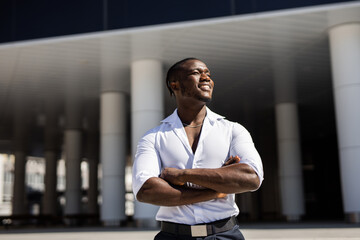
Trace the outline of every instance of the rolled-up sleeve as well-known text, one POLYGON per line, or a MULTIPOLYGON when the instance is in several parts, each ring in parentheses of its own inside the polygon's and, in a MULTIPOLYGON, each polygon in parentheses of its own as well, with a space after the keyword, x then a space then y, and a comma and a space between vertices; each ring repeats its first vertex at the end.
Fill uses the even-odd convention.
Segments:
POLYGON ((154 177, 158 177, 160 173, 161 165, 159 155, 155 147, 155 138, 154 133, 149 133, 144 136, 139 142, 137 148, 134 161, 132 175, 132 184, 133 192, 135 197, 142 186, 149 178, 154 177))
POLYGON ((232 140, 231 144, 230 155, 235 156, 240 156, 240 163, 245 163, 252 167, 258 176, 260 181, 259 188, 264 178, 263 167, 261 159, 259 154, 254 145, 252 138, 250 134, 244 127, 237 123, 234 123, 232 133, 232 140))

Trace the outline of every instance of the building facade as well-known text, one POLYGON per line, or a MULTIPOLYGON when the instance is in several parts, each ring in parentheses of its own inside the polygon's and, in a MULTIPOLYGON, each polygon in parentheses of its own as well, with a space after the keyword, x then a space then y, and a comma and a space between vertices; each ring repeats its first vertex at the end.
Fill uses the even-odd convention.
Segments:
POLYGON ((223 1, 117 1, 113 0, 67 1, 50 2, 20 1, 2 1, 0 5, 0 153, 13 155, 15 159, 12 204, 12 216, 22 216, 28 214, 25 180, 27 156, 39 157, 45 160, 43 193, 40 214, 51 216, 57 215, 57 168, 59 159, 65 158, 65 180, 63 218, 70 224, 85 215, 98 217, 104 225, 117 225, 128 220, 129 214, 140 225, 153 225, 156 206, 134 202, 134 214, 126 210, 132 199, 125 185, 125 169, 130 166, 137 142, 142 135, 174 110, 175 102, 166 93, 164 76, 169 66, 185 57, 201 58, 212 70, 215 83, 214 100, 208 105, 212 110, 242 124, 250 131, 264 163, 265 181, 257 193, 237 195, 237 201, 241 211, 239 218, 247 220, 283 220, 292 221, 322 219, 346 219, 352 222, 360 222, 360 190, 357 186, 360 176, 357 172, 360 166, 360 107, 360 1, 326 1, 322 0, 294 1, 233 0, 223 1), (86 159, 89 170, 86 211, 82 199, 81 162, 86 159), (99 191, 98 170, 101 162, 101 182, 99 191))

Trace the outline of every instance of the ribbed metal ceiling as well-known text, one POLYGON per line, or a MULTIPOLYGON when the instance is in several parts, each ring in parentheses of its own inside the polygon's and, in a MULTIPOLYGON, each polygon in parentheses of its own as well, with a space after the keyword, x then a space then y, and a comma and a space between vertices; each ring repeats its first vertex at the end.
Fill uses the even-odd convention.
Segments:
MULTIPOLYGON (((43 111, 42 107, 47 95, 55 96, 61 103, 65 97, 66 82, 81 81, 84 99, 99 99, 101 76, 101 49, 105 47, 109 49, 120 69, 129 70, 131 61, 143 58, 156 58, 164 62, 164 71, 173 63, 183 58, 193 56, 204 60, 210 68, 216 85, 214 107, 220 108, 228 103, 229 97, 243 96, 250 102, 262 96, 264 106, 273 105, 273 63, 274 53, 289 57, 294 60, 299 93, 299 101, 306 101, 325 91, 331 91, 328 86, 331 80, 329 51, 327 31, 327 15, 329 11, 335 11, 339 8, 360 8, 360 2, 354 2, 350 4, 338 4, 319 7, 222 18, 131 29, 40 40, 0 45, 0 125, 10 121, 12 102, 19 96, 27 96, 37 114, 43 111)), ((130 79, 121 78, 125 85, 130 86, 130 79)), ((232 101, 232 107, 236 108, 240 103, 232 101)))

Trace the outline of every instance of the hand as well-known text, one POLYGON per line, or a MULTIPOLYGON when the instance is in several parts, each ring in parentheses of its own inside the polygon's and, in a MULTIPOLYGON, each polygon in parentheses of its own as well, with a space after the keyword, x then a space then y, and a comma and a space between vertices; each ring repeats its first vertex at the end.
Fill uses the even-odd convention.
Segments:
POLYGON ((239 163, 240 161, 240 157, 236 156, 235 157, 231 156, 230 156, 223 165, 223 166, 227 166, 232 164, 239 163))
POLYGON ((171 184, 177 185, 181 185, 180 186, 185 184, 185 182, 181 180, 181 176, 184 170, 183 169, 171 168, 166 168, 161 172, 160 177, 171 184))

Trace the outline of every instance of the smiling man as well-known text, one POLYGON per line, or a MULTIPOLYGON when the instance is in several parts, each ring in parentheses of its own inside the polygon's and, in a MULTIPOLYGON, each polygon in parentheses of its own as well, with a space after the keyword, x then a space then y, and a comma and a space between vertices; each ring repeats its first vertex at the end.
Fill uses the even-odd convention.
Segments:
POLYGON ((247 130, 239 124, 227 120, 206 107, 206 103, 211 101, 214 85, 210 72, 205 63, 195 58, 188 58, 175 63, 169 70, 166 79, 166 83, 171 95, 175 95, 177 107, 173 114, 162 121, 161 125, 147 132, 138 144, 133 169, 133 191, 138 201, 161 206, 155 218, 161 222, 161 230, 155 238, 156 240, 169 239, 244 239, 236 220, 239 210, 235 202, 235 193, 254 191, 260 187, 263 179, 263 169, 260 157, 247 130))

